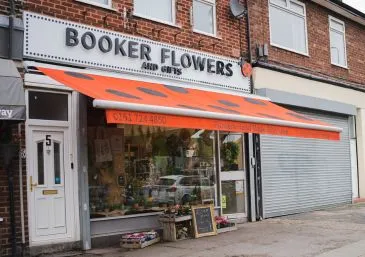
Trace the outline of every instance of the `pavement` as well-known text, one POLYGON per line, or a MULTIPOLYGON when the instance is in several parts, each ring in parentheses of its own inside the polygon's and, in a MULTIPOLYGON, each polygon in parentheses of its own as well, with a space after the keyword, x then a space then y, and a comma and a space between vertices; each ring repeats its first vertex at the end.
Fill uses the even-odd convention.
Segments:
POLYGON ((214 236, 166 243, 161 243, 142 249, 127 251, 117 248, 94 249, 86 252, 82 255, 61 255, 65 256, 102 257, 196 257, 365 257, 365 203, 360 203, 307 213, 263 220, 259 222, 241 224, 238 230, 214 236))

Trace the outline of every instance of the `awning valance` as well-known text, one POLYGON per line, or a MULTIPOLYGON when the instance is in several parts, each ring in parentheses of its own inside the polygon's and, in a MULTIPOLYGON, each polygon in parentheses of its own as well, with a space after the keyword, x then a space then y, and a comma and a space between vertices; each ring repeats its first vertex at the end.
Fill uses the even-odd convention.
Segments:
POLYGON ((25 97, 22 79, 13 61, 11 60, 0 59, 0 120, 25 120, 25 97))
POLYGON ((52 78, 94 99, 94 107, 106 109, 106 117, 108 123, 147 125, 152 126, 177 127, 229 131, 299 137, 335 140, 339 140, 341 129, 289 110, 275 104, 264 98, 229 94, 148 82, 126 79, 115 75, 111 76, 94 74, 89 71, 77 70, 63 70, 51 68, 37 67, 40 71, 52 78))

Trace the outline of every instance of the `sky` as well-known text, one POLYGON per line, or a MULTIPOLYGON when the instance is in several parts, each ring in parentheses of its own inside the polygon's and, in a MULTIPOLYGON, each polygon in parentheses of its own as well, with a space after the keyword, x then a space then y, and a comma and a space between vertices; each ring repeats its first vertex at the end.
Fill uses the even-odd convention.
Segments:
POLYGON ((363 12, 364 14, 365 12, 365 0, 343 0, 343 2, 363 12))

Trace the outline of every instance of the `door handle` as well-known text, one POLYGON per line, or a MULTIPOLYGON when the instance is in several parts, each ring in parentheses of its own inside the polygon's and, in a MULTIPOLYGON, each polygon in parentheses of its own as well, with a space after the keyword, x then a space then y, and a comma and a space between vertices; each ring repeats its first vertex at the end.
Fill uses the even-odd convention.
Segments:
POLYGON ((33 187, 39 186, 38 185, 38 183, 33 183, 33 176, 30 176, 30 192, 33 192, 33 187))

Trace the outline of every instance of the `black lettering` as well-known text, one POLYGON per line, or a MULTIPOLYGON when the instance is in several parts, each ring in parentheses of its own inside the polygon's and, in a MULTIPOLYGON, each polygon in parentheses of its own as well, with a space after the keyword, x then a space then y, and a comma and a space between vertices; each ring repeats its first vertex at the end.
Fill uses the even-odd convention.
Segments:
POLYGON ((191 56, 189 54, 185 53, 181 56, 180 60, 183 68, 187 68, 191 67, 192 63, 191 56))
POLYGON ((128 44, 128 57, 133 58, 138 58, 138 55, 134 53, 138 52, 138 48, 136 47, 138 44, 138 42, 133 41, 129 41, 128 44))
POLYGON ((81 42, 84 48, 88 50, 93 49, 95 47, 96 43, 96 39, 93 33, 91 32, 86 32, 86 34, 85 32, 81 38, 81 42), (91 43, 89 44, 87 43, 87 39, 88 37, 91 41, 91 43))
POLYGON ((176 71, 176 75, 181 75, 182 74, 182 70, 181 69, 177 69, 176 71))
POLYGON ((77 46, 79 42, 78 35, 78 31, 76 29, 70 28, 66 28, 66 46, 68 46, 72 47, 77 46))
POLYGON ((215 69, 215 63, 214 65, 215 60, 208 58, 207 63, 207 69, 208 73, 215 73, 214 67, 215 69))
POLYGON ((155 71, 160 67, 156 64, 152 64, 152 70, 155 71))
POLYGON ((120 44, 119 42, 119 38, 116 38, 115 41, 115 55, 118 55, 120 53, 123 55, 121 56, 125 56, 127 55, 123 47, 126 42, 126 40, 122 40, 120 44))
POLYGON ((230 63, 229 63, 225 65, 226 72, 225 75, 230 77, 231 75, 232 77, 233 73, 232 69, 231 69, 233 65, 230 63))
POLYGON ((177 67, 181 65, 178 63, 176 63, 176 55, 175 51, 172 51, 172 64, 173 66, 177 66, 177 67))
POLYGON ((161 62, 162 64, 166 62, 164 61, 169 58, 170 58, 170 56, 166 54, 169 52, 170 52, 170 50, 165 48, 162 48, 161 51, 161 62))
POLYGON ((150 52, 151 54, 151 47, 149 45, 145 44, 141 44, 140 47, 140 58, 141 60, 145 59, 149 61, 151 61, 150 52))
POLYGON ((100 38, 98 42, 99 48, 103 53, 107 53, 107 52, 111 51, 112 47, 112 42, 111 38, 105 35, 101 37, 100 38), (106 49, 103 43, 103 41, 107 42, 107 46, 106 49))
POLYGON ((216 74, 225 75, 224 70, 224 66, 225 66, 223 62, 221 61, 217 61, 216 64, 216 74))
POLYGON ((205 68, 206 58, 201 58, 200 56, 196 57, 195 55, 192 55, 193 65, 194 63, 194 69, 197 70, 204 71, 205 68))
POLYGON ((140 67, 143 69, 147 69, 147 64, 148 66, 147 62, 143 62, 142 66, 140 67))

